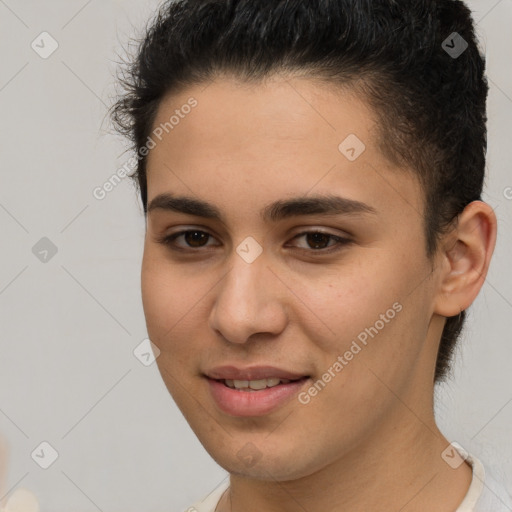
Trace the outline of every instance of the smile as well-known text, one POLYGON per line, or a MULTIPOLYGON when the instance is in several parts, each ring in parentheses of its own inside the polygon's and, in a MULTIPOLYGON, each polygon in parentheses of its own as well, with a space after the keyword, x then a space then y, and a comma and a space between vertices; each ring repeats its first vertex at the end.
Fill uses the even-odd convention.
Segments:
POLYGON ((300 392, 310 380, 309 376, 295 380, 272 378, 253 380, 237 380, 223 379, 219 380, 206 378, 211 396, 215 404, 222 412, 232 416, 243 417, 267 415, 282 407, 300 392))

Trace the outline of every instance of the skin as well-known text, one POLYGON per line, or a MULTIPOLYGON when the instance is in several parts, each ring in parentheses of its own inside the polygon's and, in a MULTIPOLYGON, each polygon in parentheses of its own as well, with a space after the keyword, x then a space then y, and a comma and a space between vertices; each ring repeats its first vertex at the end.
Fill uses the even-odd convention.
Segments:
POLYGON ((192 96, 199 104, 151 149, 148 158, 148 203, 161 192, 189 195, 214 203, 224 214, 225 222, 158 209, 148 213, 142 270, 142 296, 149 337, 161 352, 156 361, 166 386, 204 448, 230 475, 230 486, 217 507, 218 512, 260 512, 388 510, 453 512, 465 496, 472 477, 468 463, 453 469, 440 456, 449 443, 436 426, 433 410, 433 377, 438 344, 446 316, 456 315, 472 303, 484 282, 496 237, 496 219, 490 206, 476 200, 465 209, 456 228, 443 237, 434 259, 426 258, 422 190, 412 171, 394 168, 378 149, 376 118, 363 100, 348 91, 302 78, 277 75, 261 84, 244 84, 226 76, 167 96, 161 103, 153 126, 163 123, 192 96), (307 405, 294 399, 264 417, 236 417, 222 412, 211 398, 204 372, 219 364, 252 365, 269 364, 308 375, 316 382, 364 329, 372 325, 397 301, 403 308, 307 405), (261 220, 259 210, 274 200, 328 192, 366 203, 377 211, 377 215, 303 216, 272 223, 261 220), (351 242, 329 255, 319 255, 336 242, 323 238, 319 250, 307 236, 294 238, 299 232, 320 230, 337 236, 350 236, 351 242), (163 236, 194 227, 211 235, 201 242, 182 236, 173 242, 186 252, 175 251, 157 240, 163 236), (367 146, 355 161, 349 161, 337 147, 352 132, 367 146), (251 264, 239 256, 235 249, 250 235, 264 250, 251 264), (250 442, 259 459, 250 466, 236 455, 250 442))

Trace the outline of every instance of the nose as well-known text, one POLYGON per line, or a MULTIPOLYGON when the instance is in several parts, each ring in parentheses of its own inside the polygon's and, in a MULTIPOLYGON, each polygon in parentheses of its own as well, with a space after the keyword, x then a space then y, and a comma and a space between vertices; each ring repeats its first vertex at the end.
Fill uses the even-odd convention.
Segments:
POLYGON ((285 305, 287 289, 266 260, 264 251, 255 261, 248 263, 235 252, 230 262, 231 267, 215 289, 216 294, 209 318, 209 326, 230 343, 242 344, 247 342, 252 335, 263 334, 275 336, 283 331, 287 322, 287 317, 285 305))

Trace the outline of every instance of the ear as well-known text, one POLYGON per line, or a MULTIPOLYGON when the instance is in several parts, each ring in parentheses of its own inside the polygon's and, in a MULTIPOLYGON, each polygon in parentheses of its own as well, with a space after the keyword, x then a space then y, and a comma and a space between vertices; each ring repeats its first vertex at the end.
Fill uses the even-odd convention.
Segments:
POLYGON ((444 239, 440 257, 440 283, 434 311, 440 315, 447 317, 455 316, 470 306, 478 294, 485 280, 495 246, 497 230, 497 221, 494 211, 488 204, 481 201, 474 201, 467 205, 459 217, 456 226, 444 239))

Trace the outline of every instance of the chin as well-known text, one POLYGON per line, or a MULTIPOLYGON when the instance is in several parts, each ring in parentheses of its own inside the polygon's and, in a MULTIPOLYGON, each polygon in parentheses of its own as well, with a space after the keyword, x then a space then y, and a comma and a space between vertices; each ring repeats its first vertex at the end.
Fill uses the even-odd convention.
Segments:
POLYGON ((315 462, 297 458, 297 453, 301 451, 297 446, 286 446, 282 444, 272 445, 267 442, 254 440, 250 441, 250 436, 247 436, 248 441, 237 441, 235 437, 226 439, 226 443, 213 446, 205 442, 203 445, 215 462, 232 475, 266 481, 287 481, 299 479, 308 476, 321 468, 323 464, 315 464, 315 462))

